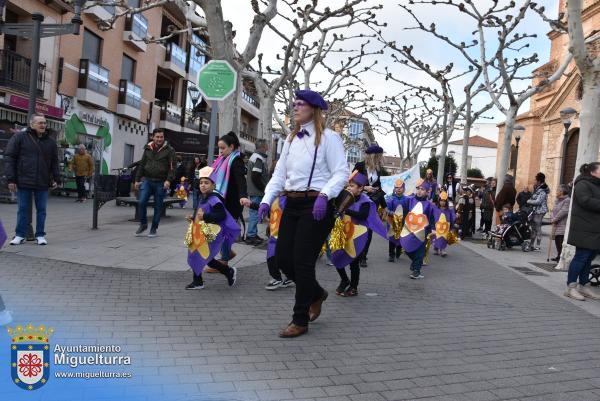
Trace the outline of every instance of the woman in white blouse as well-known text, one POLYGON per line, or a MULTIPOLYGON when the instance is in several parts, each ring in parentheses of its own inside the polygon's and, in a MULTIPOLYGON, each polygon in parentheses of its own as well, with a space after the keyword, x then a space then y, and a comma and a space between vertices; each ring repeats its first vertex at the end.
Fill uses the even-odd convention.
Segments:
POLYGON ((349 176, 349 172, 342 141, 339 135, 326 127, 322 111, 327 110, 327 104, 318 93, 308 90, 296 91, 296 99, 294 103, 294 116, 295 128, 286 141, 272 177, 266 188, 259 210, 259 220, 267 215, 274 199, 281 194, 286 195, 286 202, 279 228, 276 250, 277 263, 288 277, 296 283, 296 291, 292 322, 278 334, 284 338, 296 337, 308 332, 308 323, 318 318, 321 312, 321 306, 329 294, 316 282, 315 265, 323 244, 332 228, 334 221, 332 200, 336 198, 344 187, 349 176))

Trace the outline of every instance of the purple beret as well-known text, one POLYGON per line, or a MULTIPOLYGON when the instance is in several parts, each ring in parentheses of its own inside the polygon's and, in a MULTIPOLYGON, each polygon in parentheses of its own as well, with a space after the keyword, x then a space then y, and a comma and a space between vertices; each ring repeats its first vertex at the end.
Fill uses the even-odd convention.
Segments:
POLYGON ((365 151, 366 154, 380 154, 384 152, 383 148, 376 144, 373 144, 369 146, 365 151))
POLYGON ((297 90, 295 93, 295 97, 306 102, 312 106, 318 108, 322 110, 327 110, 328 106, 324 99, 319 93, 309 90, 297 90))
POLYGON ((362 187, 367 186, 369 182, 368 183, 368 178, 364 175, 358 172, 359 171, 354 171, 351 175, 349 181, 351 181, 362 187))

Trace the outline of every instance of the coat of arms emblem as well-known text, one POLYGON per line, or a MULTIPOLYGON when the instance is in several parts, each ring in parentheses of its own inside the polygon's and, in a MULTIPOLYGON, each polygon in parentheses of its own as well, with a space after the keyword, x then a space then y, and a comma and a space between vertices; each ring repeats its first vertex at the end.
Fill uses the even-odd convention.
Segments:
POLYGON ((34 390, 39 388, 46 384, 50 376, 50 349, 49 338, 55 331, 51 328, 47 328, 43 325, 36 327, 31 324, 25 326, 17 325, 14 329, 9 327, 7 330, 11 340, 11 373, 12 381, 18 386, 26 390, 34 390))

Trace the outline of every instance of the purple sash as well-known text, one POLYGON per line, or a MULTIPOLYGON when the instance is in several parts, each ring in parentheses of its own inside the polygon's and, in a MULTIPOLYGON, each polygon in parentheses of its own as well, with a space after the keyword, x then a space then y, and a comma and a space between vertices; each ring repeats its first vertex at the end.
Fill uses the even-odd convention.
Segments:
MULTIPOLYGON (((240 233, 240 228, 236 222, 225 208, 226 218, 218 224, 207 223, 215 237, 212 241, 208 241, 201 229, 200 221, 197 216, 197 210, 194 217, 194 225, 192 231, 192 242, 188 248, 188 264, 197 275, 201 274, 203 269, 219 252, 223 243, 232 244, 240 233)), ((218 196, 213 195, 209 197, 207 201, 198 205, 198 209, 201 209, 203 213, 209 213, 216 204, 222 203, 218 196)))

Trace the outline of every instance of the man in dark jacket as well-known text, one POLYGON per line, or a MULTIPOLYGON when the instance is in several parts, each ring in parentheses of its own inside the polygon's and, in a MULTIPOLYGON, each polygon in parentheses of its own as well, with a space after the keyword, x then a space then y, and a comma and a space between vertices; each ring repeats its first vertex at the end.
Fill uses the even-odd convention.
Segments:
POLYGON ((532 196, 533 195, 529 188, 529 186, 525 186, 522 191, 517 194, 516 201, 519 207, 519 209, 521 209, 527 205, 527 202, 532 196))
POLYGON ((163 200, 166 192, 170 187, 170 183, 174 178, 174 172, 176 155, 175 150, 165 141, 163 129, 158 128, 153 131, 153 140, 145 148, 137 170, 135 188, 141 190, 139 200, 139 206, 140 226, 136 232, 136 236, 141 236, 147 228, 147 205, 151 195, 154 199, 154 212, 151 229, 147 237, 155 237, 163 207, 163 200))
MULTIPOLYGON (((267 160, 268 145, 266 140, 260 139, 256 141, 256 149, 249 159, 247 166, 247 190, 250 201, 259 203, 264 195, 264 190, 269 180, 267 160)), ((246 243, 249 245, 258 245, 264 241, 258 234, 257 228, 258 222, 258 212, 250 208, 249 213, 249 220, 246 237, 246 243)))
POLYGON ((7 145, 5 153, 5 167, 9 190, 17 193, 18 204, 17 221, 15 236, 9 244, 14 245, 19 245, 25 242, 29 225, 30 225, 29 213, 32 195, 35 201, 36 211, 36 224, 35 237, 38 245, 47 245, 45 229, 46 210, 50 186, 55 189, 60 179, 56 143, 50 136, 46 129, 47 125, 44 115, 40 114, 34 114, 31 119, 29 128, 13 135, 7 145))
POLYGON ((494 178, 490 178, 489 183, 484 190, 482 196, 480 208, 481 210, 481 218, 480 227, 478 231, 483 231, 484 234, 488 233, 491 229, 494 213, 495 204, 494 204, 496 188, 496 181, 494 178))

